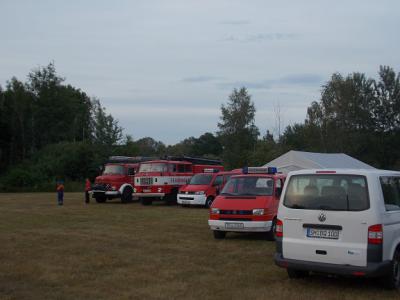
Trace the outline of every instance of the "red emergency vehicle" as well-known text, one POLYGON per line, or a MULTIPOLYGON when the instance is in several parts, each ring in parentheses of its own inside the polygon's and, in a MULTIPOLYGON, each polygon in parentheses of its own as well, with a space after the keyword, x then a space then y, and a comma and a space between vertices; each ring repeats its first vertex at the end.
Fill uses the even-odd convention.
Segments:
POLYGON ((95 198, 96 202, 101 203, 118 197, 124 203, 131 202, 133 198, 132 194, 134 190, 134 176, 139 167, 139 163, 145 161, 150 160, 155 158, 137 157, 112 156, 105 165, 101 176, 96 177, 95 181, 91 188, 92 197, 95 198))
POLYGON ((243 174, 232 176, 222 190, 220 194, 214 201, 210 209, 209 225, 216 239, 220 239, 224 238, 227 232, 265 232, 268 240, 274 240, 277 212, 280 197, 282 189, 286 176, 277 172, 276 168, 270 168, 251 167, 243 169, 243 174))
POLYGON ((134 195, 138 197, 143 205, 149 205, 156 200, 163 200, 169 203, 176 203, 177 194, 180 187, 187 184, 194 174, 203 173, 205 169, 213 168, 222 171, 223 167, 219 160, 215 160, 183 156, 181 157, 170 157, 160 160, 148 161, 141 164, 135 180, 135 191, 134 195))
POLYGON ((215 198, 219 194, 226 183, 232 175, 241 173, 241 169, 233 170, 234 171, 221 172, 217 169, 205 169, 204 173, 200 173, 196 174, 192 177, 187 185, 182 186, 179 190, 177 197, 178 204, 185 205, 203 205, 207 207, 210 207, 215 198))

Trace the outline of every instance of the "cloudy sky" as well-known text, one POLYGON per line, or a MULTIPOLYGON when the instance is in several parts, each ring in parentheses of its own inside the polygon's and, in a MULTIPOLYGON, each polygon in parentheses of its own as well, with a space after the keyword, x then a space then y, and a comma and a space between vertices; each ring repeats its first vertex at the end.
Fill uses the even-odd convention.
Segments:
POLYGON ((180 0, 106 1, 0 0, 0 85, 4 85, 13 75, 23 81, 31 69, 54 61, 58 74, 66 78, 66 82, 100 99, 108 112, 118 119, 126 134, 131 134, 136 140, 147 135, 171 145, 189 136, 198 136, 207 131, 216 132, 221 103, 225 103, 233 88, 247 86, 256 107, 256 124, 262 132, 276 129, 274 108, 280 107, 283 126, 303 121, 310 101, 319 99, 321 87, 335 71, 344 74, 357 71, 376 77, 379 65, 388 65, 400 72, 400 1, 352 1, 296 0, 290 1, 242 0, 180 0))

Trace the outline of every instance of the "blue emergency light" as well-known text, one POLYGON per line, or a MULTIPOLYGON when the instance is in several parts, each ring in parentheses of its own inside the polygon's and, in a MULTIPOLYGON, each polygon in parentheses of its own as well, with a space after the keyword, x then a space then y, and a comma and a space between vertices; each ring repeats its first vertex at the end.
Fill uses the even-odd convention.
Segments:
POLYGON ((277 168, 275 167, 243 167, 242 172, 244 174, 276 174, 277 172, 277 168))

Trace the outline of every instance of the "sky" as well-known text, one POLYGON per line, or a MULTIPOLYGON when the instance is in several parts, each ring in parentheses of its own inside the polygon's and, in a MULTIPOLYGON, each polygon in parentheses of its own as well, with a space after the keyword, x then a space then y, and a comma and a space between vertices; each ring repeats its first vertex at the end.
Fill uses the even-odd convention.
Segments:
POLYGON ((400 1, 304 0, 283 1, 253 0, 145 0, 141 1, 49 0, 0 0, 0 85, 4 87, 13 75, 24 82, 32 69, 54 62, 58 74, 66 78, 66 82, 86 92, 89 96, 98 98, 106 109, 134 139, 150 136, 167 144, 174 144, 190 136, 197 137, 206 132, 216 132, 221 113, 221 105, 227 103, 229 95, 234 88, 247 87, 256 108, 255 122, 263 135, 268 130, 278 134, 277 114, 281 119, 280 128, 305 120, 307 108, 311 102, 319 100, 322 87, 336 71, 344 75, 354 72, 362 72, 375 79, 380 65, 388 65, 400 72, 400 1))

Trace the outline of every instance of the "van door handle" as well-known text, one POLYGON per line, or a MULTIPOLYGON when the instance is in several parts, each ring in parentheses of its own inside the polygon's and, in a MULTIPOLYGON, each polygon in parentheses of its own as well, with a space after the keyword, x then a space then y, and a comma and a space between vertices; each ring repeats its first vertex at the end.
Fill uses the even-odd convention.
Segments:
POLYGON ((285 217, 284 220, 297 221, 302 221, 302 219, 300 218, 293 218, 285 217))

